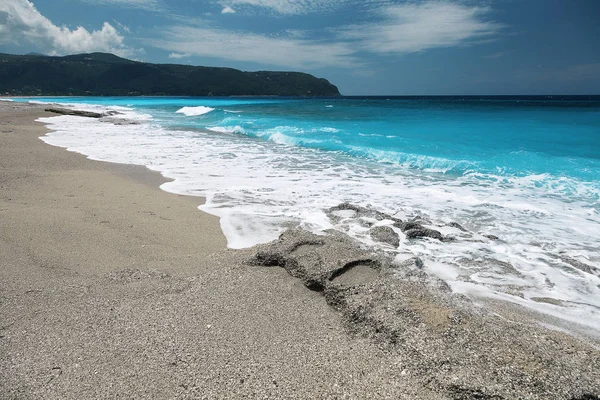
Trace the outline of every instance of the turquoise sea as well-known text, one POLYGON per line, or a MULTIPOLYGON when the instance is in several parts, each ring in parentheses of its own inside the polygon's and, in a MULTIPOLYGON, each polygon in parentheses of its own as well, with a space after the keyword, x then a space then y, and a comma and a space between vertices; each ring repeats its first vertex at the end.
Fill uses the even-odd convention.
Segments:
POLYGON ((101 160, 145 165, 175 180, 162 186, 166 191, 207 197, 207 203, 200 209, 219 216, 230 247, 240 248, 275 239, 284 228, 298 224, 316 232, 334 227, 364 242, 380 246, 400 258, 421 256, 427 271, 448 281, 455 291, 505 299, 600 330, 600 96, 561 97, 401 97, 306 99, 256 98, 30 98, 17 101, 69 103, 74 108, 119 111, 119 115, 101 119, 61 116, 42 119, 53 131, 43 140, 101 160), (455 238, 451 243, 432 240, 407 240, 400 231, 401 243, 398 249, 372 242, 368 233, 370 224, 388 224, 392 221, 359 221, 349 218, 333 223, 324 210, 345 201, 377 209, 403 219, 420 217, 428 221, 429 226, 455 238), (446 225, 452 221, 461 224, 468 232, 446 225), (556 300, 557 305, 538 301, 543 298, 556 300), (483 235, 496 235, 500 240, 491 240, 483 235))

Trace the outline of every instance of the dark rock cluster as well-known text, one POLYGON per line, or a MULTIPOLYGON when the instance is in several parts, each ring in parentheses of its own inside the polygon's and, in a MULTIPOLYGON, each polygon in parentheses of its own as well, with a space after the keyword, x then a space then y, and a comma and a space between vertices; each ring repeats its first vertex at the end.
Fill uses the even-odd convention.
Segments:
POLYGON ((354 212, 353 218, 367 218, 374 219, 378 221, 386 220, 386 219, 400 222, 400 220, 382 212, 361 206, 349 203, 342 203, 338 205, 330 208, 325 212, 331 220, 335 222, 339 222, 342 218, 335 213, 342 211, 349 211, 354 212))
MULTIPOLYGON (((352 213, 351 218, 358 220, 363 219, 369 219, 379 221, 388 220, 392 222, 394 227, 398 228, 405 234, 408 239, 430 238, 442 241, 453 239, 445 237, 439 231, 423 226, 429 222, 418 217, 410 221, 405 221, 373 209, 349 203, 343 203, 328 209, 326 213, 332 222, 337 223, 341 221, 344 217, 340 216, 339 211, 349 211, 352 213)), ((390 226, 376 226, 370 230, 371 238, 376 241, 388 244, 394 247, 398 247, 400 240, 398 235, 390 226)), ((457 223, 450 223, 449 226, 455 227, 466 233, 466 230, 457 223)))
POLYGON ((395 248, 399 247, 400 241, 398 234, 390 227, 388 226, 378 226, 370 229, 370 236, 376 241, 389 244, 395 248))
POLYGON ((46 108, 44 111, 62 115, 78 116, 92 118, 101 118, 119 114, 113 111, 105 113, 99 113, 87 111, 67 109, 63 108, 46 108))

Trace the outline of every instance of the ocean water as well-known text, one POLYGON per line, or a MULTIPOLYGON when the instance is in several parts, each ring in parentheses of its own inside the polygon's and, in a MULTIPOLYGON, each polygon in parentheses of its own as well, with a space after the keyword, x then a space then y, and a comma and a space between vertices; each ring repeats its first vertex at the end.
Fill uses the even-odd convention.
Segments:
POLYGON ((221 226, 231 248, 241 248, 273 240, 287 227, 299 225, 316 232, 333 228, 391 252, 400 260, 414 256, 421 257, 427 271, 447 281, 455 292, 505 299, 600 331, 600 97, 556 98, 353 98, 325 99, 229 98, 95 98, 23 98, 16 101, 57 102, 88 110, 116 110, 121 114, 99 120, 65 115, 41 119, 53 130, 42 140, 100 160, 144 165, 174 180, 161 186, 165 191, 207 197, 202 210, 220 217, 221 226), (409 240, 397 229, 402 241, 397 249, 371 241, 368 225, 392 225, 392 221, 360 221, 349 215, 340 221, 331 221, 325 210, 344 201, 373 208, 404 220, 419 217, 427 221, 426 225, 454 237, 455 241, 409 240), (462 225, 468 232, 447 225, 452 221, 462 225), (483 235, 496 235, 497 241, 483 235))

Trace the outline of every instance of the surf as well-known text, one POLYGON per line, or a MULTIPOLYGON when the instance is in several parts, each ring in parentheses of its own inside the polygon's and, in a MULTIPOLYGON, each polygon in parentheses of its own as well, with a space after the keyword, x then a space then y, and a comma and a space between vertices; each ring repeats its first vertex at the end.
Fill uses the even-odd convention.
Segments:
POLYGON ((317 233, 336 228, 369 245, 382 246, 372 240, 368 232, 373 223, 390 225, 392 221, 331 220, 326 210, 345 201, 372 208, 403 220, 419 219, 427 221, 429 227, 457 239, 443 243, 433 240, 410 240, 399 231, 400 246, 389 250, 400 257, 417 256, 423 260, 426 270, 445 279, 455 292, 474 293, 517 302, 553 315, 599 328, 594 321, 600 320, 600 276, 573 267, 572 259, 596 271, 600 264, 598 228, 600 221, 599 195, 593 131, 600 125, 595 108, 572 108, 557 121, 552 107, 494 106, 516 125, 524 124, 520 134, 501 134, 507 125, 500 118, 484 127, 491 105, 452 106, 440 114, 440 102, 422 105, 400 102, 332 100, 274 101, 243 99, 236 105, 237 114, 223 111, 231 105, 208 99, 179 101, 172 99, 123 103, 102 99, 102 104, 74 106, 86 108, 125 107, 117 117, 141 120, 139 125, 115 125, 108 118, 102 121, 75 117, 54 117, 42 120, 53 130, 43 140, 95 159, 144 165, 174 180, 161 186, 169 192, 206 197, 202 210, 218 216, 230 247, 243 248, 273 240, 286 228, 296 224, 317 233), (176 112, 184 107, 205 107, 214 109, 201 115, 189 116, 176 112), (527 137, 531 113, 547 121, 527 137), (417 110, 427 116, 405 120, 417 110), (564 130, 564 120, 581 122, 564 130), (468 233, 448 225, 454 222, 465 228, 468 233), (554 299, 554 304, 537 302, 537 299, 554 299), (389 116, 381 121, 372 114, 389 116), (464 137, 453 137, 462 131, 464 137))

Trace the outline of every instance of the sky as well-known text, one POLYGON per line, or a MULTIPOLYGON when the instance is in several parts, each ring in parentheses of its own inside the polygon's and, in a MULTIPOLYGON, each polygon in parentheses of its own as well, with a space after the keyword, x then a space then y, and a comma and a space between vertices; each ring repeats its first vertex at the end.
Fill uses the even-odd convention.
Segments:
POLYGON ((303 71, 330 80, 345 95, 439 95, 600 94, 600 0, 245 0, 0 0, 0 52, 16 54, 35 52, 51 55, 61 55, 94 52, 110 52, 126 58, 148 62, 230 67, 248 71, 261 70, 303 71))

